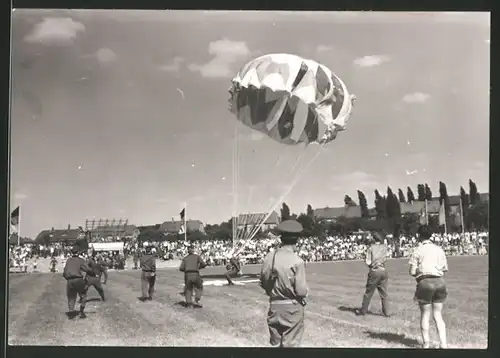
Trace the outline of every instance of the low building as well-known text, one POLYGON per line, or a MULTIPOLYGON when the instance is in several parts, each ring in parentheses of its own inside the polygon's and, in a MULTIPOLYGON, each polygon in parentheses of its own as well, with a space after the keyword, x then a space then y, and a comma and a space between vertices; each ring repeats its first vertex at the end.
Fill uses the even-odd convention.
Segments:
MULTIPOLYGON (((346 218, 350 219, 355 218, 362 218, 361 212, 361 208, 358 206, 344 206, 342 207, 337 207, 333 208, 327 207, 314 210, 314 215, 315 219, 324 221, 329 222, 334 222, 341 218, 346 218)), ((376 212, 371 211, 371 213, 376 215, 376 212)))
POLYGON ((66 229, 55 229, 53 228, 49 230, 44 230, 39 233, 35 239, 36 244, 47 244, 62 243, 68 245, 72 245, 76 243, 81 237, 81 229, 72 229, 69 227, 66 229))
MULTIPOLYGON (((178 234, 183 232, 184 221, 166 221, 160 225, 159 228, 160 231, 167 235, 173 235, 178 234)), ((205 233, 204 225, 201 221, 197 220, 187 220, 186 223, 187 228, 187 232, 198 232, 205 233)))

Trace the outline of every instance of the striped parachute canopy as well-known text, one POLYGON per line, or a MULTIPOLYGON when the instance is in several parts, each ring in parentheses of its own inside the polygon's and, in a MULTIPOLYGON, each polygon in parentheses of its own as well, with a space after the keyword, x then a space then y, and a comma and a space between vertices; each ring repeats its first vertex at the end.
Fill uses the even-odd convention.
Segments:
POLYGON ((298 56, 289 54, 269 54, 255 59, 246 64, 232 81, 232 86, 229 90, 231 96, 230 101, 230 111, 236 115, 239 121, 251 128, 259 131, 281 143, 292 145, 300 143, 315 143, 326 144, 335 138, 338 132, 344 130, 350 115, 355 97, 349 93, 343 81, 323 65, 311 60, 304 59, 298 56))

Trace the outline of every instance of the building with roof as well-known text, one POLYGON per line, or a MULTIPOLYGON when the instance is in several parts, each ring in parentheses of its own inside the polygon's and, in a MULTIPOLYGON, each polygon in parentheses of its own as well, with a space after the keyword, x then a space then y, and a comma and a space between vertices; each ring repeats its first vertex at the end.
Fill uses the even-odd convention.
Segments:
POLYGON ((237 222, 237 226, 238 230, 245 230, 245 228, 254 228, 258 225, 261 225, 261 231, 265 231, 274 229, 278 226, 280 222, 280 218, 277 212, 273 211, 265 221, 263 221, 268 214, 266 213, 256 213, 242 214, 238 216, 237 222))
MULTIPOLYGON (((362 218, 361 212, 361 208, 358 206, 344 206, 342 207, 336 207, 332 208, 328 207, 316 209, 313 211, 315 219, 322 220, 328 222, 333 222, 337 220, 342 217, 343 218, 362 218)), ((375 214, 376 217, 376 211, 375 214)))
POLYGON ((49 230, 44 230, 40 232, 37 236, 34 241, 41 244, 48 244, 61 243, 69 245, 75 244, 81 237, 81 229, 73 229, 68 225, 68 229, 55 229, 53 228, 49 230))
MULTIPOLYGON (((159 230, 167 235, 179 234, 182 230, 185 221, 176 221, 166 221, 159 225, 159 230)), ((205 229, 204 225, 201 221, 197 220, 187 220, 186 223, 187 228, 187 232, 198 232, 205 233, 205 229)))

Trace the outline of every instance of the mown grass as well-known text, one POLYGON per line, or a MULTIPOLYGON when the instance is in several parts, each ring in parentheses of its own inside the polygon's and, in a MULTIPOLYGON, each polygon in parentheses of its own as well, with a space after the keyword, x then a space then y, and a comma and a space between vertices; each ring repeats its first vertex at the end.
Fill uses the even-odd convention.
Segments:
MULTIPOLYGON (((9 297, 9 345, 52 345, 139 346, 223 346, 252 347, 268 345, 268 333, 265 319, 268 305, 265 295, 256 282, 229 287, 205 286, 202 309, 187 309, 178 304, 183 298, 179 294, 183 284, 182 274, 176 270, 166 269, 158 272, 155 301, 142 303, 137 299, 140 295, 140 271, 110 272, 108 285, 104 286, 108 298, 106 302, 97 301, 98 295, 91 287, 87 306, 88 318, 84 320, 77 319, 70 321, 66 316, 65 281, 60 274, 10 274, 9 297)), ((360 306, 367 269, 358 261, 307 264, 310 295, 306 309, 306 329, 302 346, 309 347, 327 347, 418 348, 420 339, 417 307, 412 299, 415 286, 414 280, 407 275, 407 260, 390 260, 389 265, 392 318, 385 318, 380 315, 380 303, 377 293, 373 298, 369 316, 356 317, 351 310, 360 306)), ((450 257, 449 262, 450 270, 447 280, 449 295, 444 314, 447 325, 450 348, 487 348, 488 316, 488 257, 450 257)), ((204 269, 205 282, 213 280, 223 272, 223 268, 204 269)), ((259 266, 245 266, 245 275, 253 276, 259 272, 259 266)), ((437 342, 437 334, 432 327, 432 338, 437 342)))

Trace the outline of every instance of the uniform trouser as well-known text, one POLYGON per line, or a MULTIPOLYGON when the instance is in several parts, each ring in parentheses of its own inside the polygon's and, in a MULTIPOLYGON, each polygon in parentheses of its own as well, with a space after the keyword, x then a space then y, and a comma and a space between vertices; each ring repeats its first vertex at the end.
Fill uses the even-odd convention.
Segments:
POLYGON ((138 261, 136 260, 134 260, 134 269, 137 269, 138 267, 138 261))
POLYGON ((86 282, 87 280, 87 290, 92 286, 94 287, 100 296, 103 301, 105 298, 104 291, 100 281, 100 276, 96 277, 87 277, 86 282))
POLYGON ((232 277, 236 277, 238 275, 238 271, 233 269, 234 270, 230 270, 226 271, 225 276, 229 284, 233 284, 232 277))
POLYGON ((70 312, 74 310, 76 302, 77 294, 80 298, 80 310, 82 313, 85 308, 86 300, 86 295, 87 289, 85 280, 82 278, 71 279, 67 280, 67 290, 68 308, 70 312))
POLYGON ((203 292, 203 280, 198 272, 190 272, 185 274, 185 295, 186 303, 191 304, 192 300, 193 290, 196 289, 195 296, 195 301, 197 302, 201 299, 203 292))
POLYGON ((152 297, 154 290, 155 285, 156 275, 155 273, 151 272, 142 271, 141 278, 142 297, 146 298, 147 297, 152 297))
POLYGON ((370 270, 368 274, 365 293, 363 297, 361 313, 366 314, 368 310, 369 305, 373 295, 376 289, 378 290, 381 300, 382 304, 382 310, 385 315, 389 315, 388 308, 388 301, 389 299, 387 291, 388 281, 388 272, 384 269, 379 269, 375 270, 370 270))
POLYGON ((270 335, 270 344, 275 347, 296 347, 300 345, 304 331, 304 307, 298 303, 280 303, 272 302, 270 306, 268 313, 267 321, 270 335))
POLYGON ((104 276, 104 282, 102 283, 106 284, 108 279, 108 274, 107 270, 108 272, 107 267, 106 270, 105 268, 99 276, 99 280, 101 280, 101 277, 104 276))

